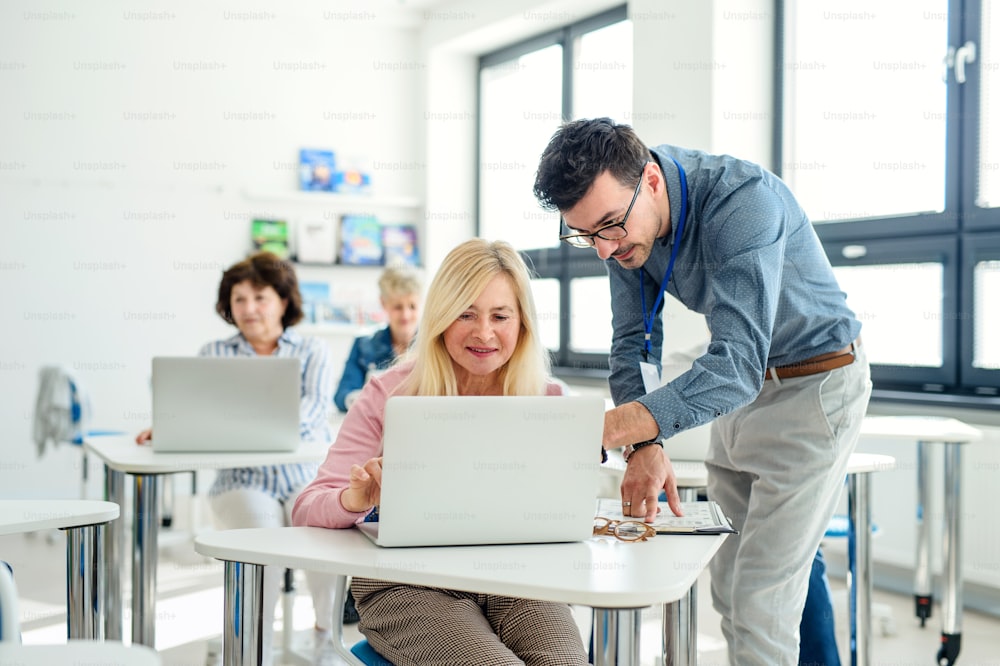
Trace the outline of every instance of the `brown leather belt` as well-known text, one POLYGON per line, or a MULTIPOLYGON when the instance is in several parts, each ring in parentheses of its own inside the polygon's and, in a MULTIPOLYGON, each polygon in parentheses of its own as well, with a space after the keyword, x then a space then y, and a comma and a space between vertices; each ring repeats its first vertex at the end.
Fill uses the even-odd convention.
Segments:
POLYGON ((855 351, 861 344, 860 337, 849 345, 839 350, 819 355, 785 366, 768 368, 765 373, 765 379, 786 379, 818 374, 846 366, 854 362, 855 358, 855 351))

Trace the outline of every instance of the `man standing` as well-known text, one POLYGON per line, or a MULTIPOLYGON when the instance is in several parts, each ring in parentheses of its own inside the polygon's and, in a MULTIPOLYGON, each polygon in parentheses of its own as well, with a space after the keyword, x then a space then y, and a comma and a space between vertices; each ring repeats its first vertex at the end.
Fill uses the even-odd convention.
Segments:
POLYGON ((848 308, 810 221, 785 184, 762 167, 745 161, 666 145, 648 149, 630 127, 605 118, 569 122, 559 129, 543 152, 533 191, 543 207, 562 213, 562 239, 574 246, 595 249, 609 272, 613 320, 609 383, 617 407, 606 414, 604 448, 625 447, 627 467, 621 488, 624 513, 652 521, 661 488, 674 512, 680 511, 676 480, 661 440, 711 420, 711 442, 707 460, 709 497, 719 503, 741 534, 728 539, 710 565, 714 606, 720 614, 732 664, 795 665, 799 649, 798 630, 814 556, 840 496, 849 455, 854 449, 871 390, 868 364, 858 336, 861 325, 848 308), (705 318, 711 335, 707 351, 693 362, 691 369, 660 387, 658 375, 663 339, 662 310, 665 291, 705 318))

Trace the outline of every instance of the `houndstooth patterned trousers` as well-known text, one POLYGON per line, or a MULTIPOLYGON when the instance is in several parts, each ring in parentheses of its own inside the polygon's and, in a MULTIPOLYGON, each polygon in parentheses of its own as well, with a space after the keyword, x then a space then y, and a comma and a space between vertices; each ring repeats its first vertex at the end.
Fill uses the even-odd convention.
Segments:
POLYGON ((579 666, 589 663, 578 628, 566 604, 407 585, 354 577, 351 586, 361 618, 359 628, 374 649, 397 666, 579 666))

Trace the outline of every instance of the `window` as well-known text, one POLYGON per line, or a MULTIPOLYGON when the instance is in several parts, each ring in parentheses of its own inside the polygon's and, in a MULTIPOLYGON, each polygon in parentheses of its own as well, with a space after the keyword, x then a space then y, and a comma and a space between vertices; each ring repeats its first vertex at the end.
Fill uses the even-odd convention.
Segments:
POLYGON ((959 312, 963 314, 960 323, 963 338, 961 342, 963 383, 972 387, 977 395, 996 396, 1000 391, 995 377, 1000 373, 1000 311, 995 304, 1000 303, 1000 233, 971 234, 963 240, 963 259, 962 276, 968 287, 963 293, 963 302, 959 312))
POLYGON ((554 365, 569 368, 606 370, 611 338, 609 288, 605 269, 594 253, 575 250, 558 242, 558 214, 541 210, 532 192, 538 158, 563 119, 608 116, 625 123, 631 115, 632 91, 632 28, 623 6, 484 56, 480 59, 479 92, 480 105, 478 234, 486 238, 507 240, 524 253, 538 276, 533 285, 543 342, 552 353, 554 365))
POLYGON ((876 12, 868 2, 849 0, 836 3, 779 2, 779 86, 783 99, 778 122, 777 171, 789 183, 812 218, 849 303, 863 323, 863 337, 872 366, 877 398, 935 402, 935 396, 973 406, 996 406, 989 398, 1000 390, 1000 320, 993 306, 1000 294, 1000 142, 995 121, 1000 91, 1000 15, 992 2, 977 0, 915 0, 905 3, 880 3, 876 12))
POLYGON ((783 175, 816 225, 860 218, 899 216, 927 216, 945 211, 946 118, 947 88, 941 77, 943 47, 947 44, 947 0, 918 0, 890 5, 882 4, 876 13, 869 2, 850 1, 836 3, 790 2, 786 4, 785 114, 783 175))

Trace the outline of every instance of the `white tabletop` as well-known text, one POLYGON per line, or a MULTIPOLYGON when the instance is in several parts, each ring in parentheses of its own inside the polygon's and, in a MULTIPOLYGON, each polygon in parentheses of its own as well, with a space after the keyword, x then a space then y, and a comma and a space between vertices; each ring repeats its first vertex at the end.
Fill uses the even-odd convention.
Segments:
MULTIPOLYGON (((677 479, 677 487, 682 488, 700 488, 707 486, 707 469, 703 461, 685 460, 670 459, 677 479)), ((626 464, 622 458, 612 455, 604 466, 622 472, 626 469, 626 464)))
POLYGON ((134 436, 97 437, 84 443, 87 450, 100 458, 102 462, 115 471, 137 474, 155 474, 269 465, 299 463, 320 463, 325 459, 330 443, 326 442, 304 442, 293 452, 235 452, 213 453, 183 452, 156 453, 150 445, 136 445, 134 436))
POLYGON ((699 488, 707 486, 708 478, 707 470, 704 461, 682 460, 676 460, 670 459, 677 479, 678 488, 699 488))
POLYGON ((912 441, 960 443, 967 443, 981 440, 983 435, 980 430, 954 418, 933 416, 865 416, 861 430, 861 436, 874 436, 886 438, 906 439, 912 441))
POLYGON ((419 548, 381 548, 355 529, 330 529, 305 527, 228 530, 204 533, 195 538, 195 550, 200 554, 229 561, 289 567, 343 575, 355 575, 407 583, 584 605, 600 608, 639 608, 676 601, 686 594, 724 540, 726 535, 659 535, 643 543, 625 543, 612 538, 596 538, 577 543, 419 548))
POLYGON ((7 642, 0 642, 0 666, 52 666, 58 664, 74 664, 83 665, 113 664, 117 666, 159 666, 162 662, 157 652, 151 648, 140 645, 127 646, 119 642, 105 642, 72 640, 65 644, 39 645, 23 645, 7 642))
POLYGON ((0 535, 12 534, 57 528, 67 528, 106 523, 119 517, 120 511, 118 504, 106 501, 74 499, 63 499, 59 500, 0 500, 0 535))
POLYGON ((855 452, 849 457, 847 470, 847 474, 867 473, 883 471, 890 471, 896 468, 896 460, 893 456, 878 454, 863 453, 855 452))
MULTIPOLYGON (((707 486, 707 468, 704 461, 686 460, 678 460, 670 459, 677 479, 677 488, 701 488, 707 486)), ((862 453, 851 453, 848 463, 847 474, 893 470, 895 468, 896 462, 894 457, 886 455, 862 453)), ((610 459, 607 464, 619 469, 624 470, 625 463, 610 459)))

